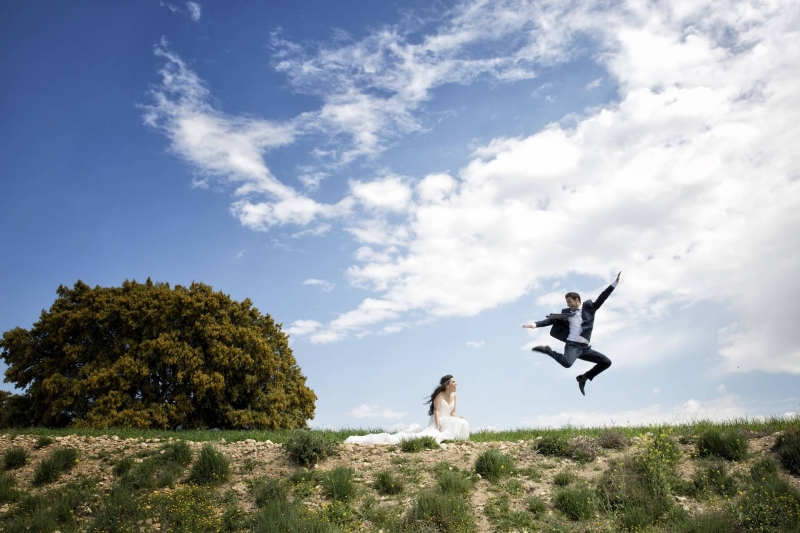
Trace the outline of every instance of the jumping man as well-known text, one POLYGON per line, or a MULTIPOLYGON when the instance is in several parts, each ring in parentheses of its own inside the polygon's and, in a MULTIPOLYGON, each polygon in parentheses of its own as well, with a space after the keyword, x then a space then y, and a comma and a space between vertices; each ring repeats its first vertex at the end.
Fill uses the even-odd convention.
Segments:
POLYGON ((598 297, 596 301, 588 300, 582 304, 580 296, 577 292, 568 292, 565 296, 567 307, 558 314, 551 314, 544 320, 521 326, 530 329, 548 326, 552 326, 550 335, 559 340, 565 342, 564 354, 556 352, 548 346, 536 346, 531 350, 547 354, 567 369, 571 367, 577 359, 593 362, 595 366, 585 373, 576 377, 581 394, 585 395, 585 384, 612 365, 610 359, 601 353, 591 348, 590 341, 594 323, 595 314, 620 281, 621 271, 614 281, 598 297))

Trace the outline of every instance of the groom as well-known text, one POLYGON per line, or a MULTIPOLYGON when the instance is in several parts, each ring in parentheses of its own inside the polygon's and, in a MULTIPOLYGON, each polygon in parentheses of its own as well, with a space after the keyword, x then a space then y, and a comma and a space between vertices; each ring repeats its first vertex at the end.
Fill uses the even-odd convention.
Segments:
POLYGON ((539 327, 552 326, 550 335, 559 340, 565 342, 564 354, 553 351, 549 346, 537 346, 531 349, 546 354, 566 368, 572 367, 576 359, 592 362, 596 365, 585 373, 576 377, 581 394, 585 395, 585 386, 587 382, 611 366, 611 360, 604 355, 592 349, 589 343, 593 329, 595 314, 620 281, 621 271, 614 281, 598 297, 596 301, 588 300, 582 304, 579 294, 571 291, 565 295, 567 306, 560 314, 551 314, 544 320, 522 326, 532 329, 539 327))

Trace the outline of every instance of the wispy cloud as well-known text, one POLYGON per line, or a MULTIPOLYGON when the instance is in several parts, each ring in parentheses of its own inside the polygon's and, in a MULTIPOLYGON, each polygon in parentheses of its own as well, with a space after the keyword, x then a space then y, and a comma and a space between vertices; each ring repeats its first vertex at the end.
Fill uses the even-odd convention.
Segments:
POLYGON ((199 22, 201 18, 201 7, 198 3, 194 2, 186 2, 186 7, 189 15, 191 19, 195 22, 199 22))
POLYGON ((248 251, 249 250, 243 249, 236 253, 236 255, 235 258, 238 259, 242 258, 248 251))
POLYGON ((320 322, 312 320, 297 320, 292 323, 289 328, 287 328, 286 332, 291 335, 300 336, 307 335, 314 332, 322 326, 320 322))
POLYGON ((471 348, 478 349, 482 348, 485 344, 485 342, 481 340, 477 341, 470 341, 466 342, 466 346, 471 348))
POLYGON ((315 279, 311 278, 313 279, 308 279, 303 282, 303 285, 308 285, 317 286, 321 287, 324 292, 328 292, 332 291, 334 286, 330 283, 324 280, 319 279, 315 279))
POLYGON ((366 418, 378 418, 386 420, 398 420, 408 416, 408 412, 395 411, 388 409, 384 409, 377 405, 363 404, 352 409, 347 413, 349 416, 361 419, 366 418))
POLYGON ((603 82, 603 78, 597 78, 591 82, 586 85, 585 88, 587 90, 592 90, 599 87, 603 82))

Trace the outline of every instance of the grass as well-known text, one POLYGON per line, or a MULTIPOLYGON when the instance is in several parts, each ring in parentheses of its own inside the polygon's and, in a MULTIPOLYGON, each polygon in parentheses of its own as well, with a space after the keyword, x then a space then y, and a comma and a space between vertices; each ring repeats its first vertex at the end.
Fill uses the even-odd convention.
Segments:
POLYGON ((309 496, 314 492, 318 479, 316 471, 300 468, 293 471, 289 477, 289 481, 296 496, 300 498, 304 498, 309 496))
POLYGON ((229 479, 231 471, 230 466, 230 460, 213 446, 208 444, 202 448, 198 458, 191 468, 189 475, 189 480, 194 483, 201 485, 219 485, 225 482, 229 479))
POLYGON ((608 449, 621 449, 627 447, 630 443, 630 438, 623 434, 619 429, 613 428, 603 428, 598 436, 598 444, 601 448, 608 449))
POLYGON ((425 450, 439 449, 440 447, 434 438, 429 436, 401 440, 399 446, 402 451, 408 453, 416 453, 425 450))
POLYGON ((267 477, 256 480, 251 489, 255 504, 257 508, 262 508, 275 501, 288 501, 289 487, 280 479, 267 477))
POLYGON ((451 471, 447 470, 440 473, 437 477, 437 486, 440 492, 444 494, 448 494, 465 497, 469 495, 472 488, 472 481, 462 473, 457 471, 451 471))
POLYGON ((43 435, 36 439, 34 446, 35 449, 40 449, 48 446, 54 443, 54 439, 47 435, 43 435))
POLYGON ((800 475, 800 427, 790 427, 781 435, 777 439, 774 447, 781 459, 783 466, 791 473, 795 475, 800 475))
POLYGON ((560 487, 565 487, 569 485, 575 481, 577 477, 575 473, 568 470, 557 473, 553 478, 553 485, 560 487))
POLYGON ((767 459, 756 463, 751 467, 748 486, 745 487, 741 497, 737 498, 733 505, 732 511, 737 520, 738 528, 747 531, 756 531, 760 533, 782 533, 800 531, 800 491, 778 475, 776 467, 768 465, 771 460, 767 459))
POLYGON ((558 489, 555 493, 553 500, 554 507, 561 512, 572 521, 588 520, 594 517, 597 511, 597 501, 595 491, 586 485, 582 484, 574 487, 566 487, 558 489))
POLYGON ((33 481, 34 485, 39 486, 53 482, 59 478, 61 474, 69 470, 74 467, 78 460, 78 456, 77 452, 74 448, 65 447, 55 449, 49 456, 41 461, 35 468, 33 481))
POLYGON ((704 430, 698 434, 696 446, 697 455, 700 457, 717 457, 733 461, 739 461, 743 459, 747 456, 748 447, 747 440, 739 430, 735 429, 730 429, 716 428, 712 427, 704 430))
POLYGON ((502 494, 497 497, 489 501, 486 507, 486 514, 490 521, 495 531, 507 532, 518 531, 526 531, 533 530, 535 517, 531 513, 526 510, 519 510, 512 508, 509 496, 506 494, 502 494))
POLYGON ((94 500, 96 492, 95 481, 82 476, 59 488, 36 494, 22 494, 14 507, 9 510, 0 526, 5 533, 29 532, 75 531, 78 529, 78 509, 94 500))
POLYGON ((3 455, 3 466, 5 470, 14 470, 22 467, 29 461, 29 453, 22 447, 15 446, 7 449, 3 455))
POLYGON ((330 438, 323 432, 303 430, 298 430, 291 433, 284 443, 284 449, 291 459, 298 465, 307 467, 315 465, 320 461, 327 457, 335 455, 337 446, 334 440, 330 438))
POLYGON ((484 452, 477 457, 475 464, 475 470, 478 475, 490 481, 497 481, 503 477, 513 474, 515 469, 515 464, 514 459, 510 456, 493 449, 484 452))
POLYGON ((324 494, 334 501, 347 502, 351 501, 355 496, 357 489, 354 479, 355 475, 355 470, 349 467, 341 466, 333 469, 324 474, 322 478, 322 485, 324 494))
POLYGON ((424 490, 419 493, 414 501, 407 517, 405 526, 407 531, 436 531, 444 533, 468 533, 476 530, 476 524, 469 503, 463 498, 450 494, 443 494, 434 490, 424 490))
POLYGON ((251 529, 252 533, 338 533, 342 531, 339 527, 294 503, 282 501, 273 501, 260 510, 256 516, 251 529))
POLYGON ((0 473, 0 505, 16 501, 19 496, 19 492, 15 489, 16 479, 11 475, 7 473, 0 473))
POLYGON ((546 503, 541 498, 537 497, 529 497, 525 502, 525 507, 527 511, 533 515, 533 517, 537 518, 544 515, 546 513, 547 509, 546 503))
POLYGON ((140 506, 157 520, 163 530, 173 533, 216 533, 220 530, 222 523, 222 517, 217 511, 214 500, 207 489, 194 485, 188 485, 149 494, 141 501, 140 506))
POLYGON ((388 470, 382 470, 376 473, 373 486, 378 493, 382 495, 394 495, 402 493, 404 489, 404 483, 400 478, 388 470))
POLYGON ((736 479, 728 473, 728 468, 725 462, 717 460, 701 463, 696 470, 692 478, 687 495, 695 497, 700 497, 704 495, 732 496, 736 494, 738 486, 736 479))

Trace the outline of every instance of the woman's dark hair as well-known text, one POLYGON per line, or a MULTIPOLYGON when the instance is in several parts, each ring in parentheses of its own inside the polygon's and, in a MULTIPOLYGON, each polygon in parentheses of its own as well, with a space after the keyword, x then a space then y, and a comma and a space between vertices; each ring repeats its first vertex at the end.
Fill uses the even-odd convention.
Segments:
POLYGON ((440 385, 435 389, 431 395, 430 399, 425 402, 425 404, 430 404, 428 415, 431 416, 434 414, 434 401, 437 395, 445 390, 450 381, 454 377, 451 375, 445 375, 440 380, 440 385))

